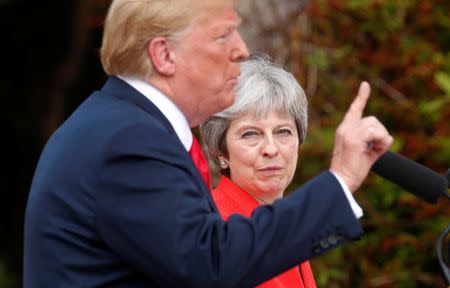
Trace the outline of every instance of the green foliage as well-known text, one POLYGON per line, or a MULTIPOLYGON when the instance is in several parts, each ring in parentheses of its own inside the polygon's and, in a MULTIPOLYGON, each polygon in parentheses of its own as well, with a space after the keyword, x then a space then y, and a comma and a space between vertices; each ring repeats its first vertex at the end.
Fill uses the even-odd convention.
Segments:
MULTIPOLYGON (((305 54, 303 71, 310 71, 312 66, 317 70, 319 82, 313 94, 308 94, 310 105, 310 126, 307 138, 300 151, 299 167, 292 186, 302 183, 328 166, 334 138, 334 132, 362 80, 368 80, 373 90, 365 114, 377 116, 396 138, 392 149, 443 174, 450 166, 450 30, 450 1, 380 0, 319 0, 311 2, 306 12, 310 18, 311 33, 302 37, 302 41, 310 42, 315 49, 305 54)), ((320 287, 446 287, 438 266, 434 250, 434 244, 439 234, 450 221, 450 201, 443 199, 436 205, 428 204, 377 176, 371 174, 355 197, 366 213, 361 220, 366 234, 358 241, 346 245, 311 261, 319 288, 320 287)), ((311 75, 297 75, 305 84, 311 75)))
POLYGON ((421 101, 419 106, 422 114, 427 118, 433 123, 434 123, 440 120, 444 111, 444 109, 450 102, 450 74, 443 72, 436 72, 434 79, 436 84, 446 93, 440 97, 436 99, 427 101, 425 100, 421 101))
POLYGON ((325 51, 318 49, 306 57, 306 63, 315 67, 322 70, 325 69, 329 68, 330 64, 328 58, 328 56, 325 51))

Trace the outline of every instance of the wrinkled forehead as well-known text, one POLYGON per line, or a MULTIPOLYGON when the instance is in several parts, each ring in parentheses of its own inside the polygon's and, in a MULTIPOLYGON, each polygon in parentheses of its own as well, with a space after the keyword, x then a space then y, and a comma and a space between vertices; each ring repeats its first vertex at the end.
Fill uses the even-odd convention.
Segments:
POLYGON ((281 120, 285 120, 294 122, 295 124, 295 119, 291 113, 286 109, 280 107, 274 106, 267 109, 263 109, 251 108, 244 110, 240 113, 234 117, 233 116, 232 121, 238 121, 243 119, 252 120, 258 121, 267 118, 271 114, 275 115, 275 116, 281 120))

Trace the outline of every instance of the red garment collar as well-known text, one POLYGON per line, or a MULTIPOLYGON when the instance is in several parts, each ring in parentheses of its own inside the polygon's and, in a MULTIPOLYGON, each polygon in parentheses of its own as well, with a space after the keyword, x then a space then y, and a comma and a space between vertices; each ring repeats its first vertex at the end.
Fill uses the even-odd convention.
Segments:
POLYGON ((241 214, 246 217, 250 217, 253 211, 262 204, 258 202, 250 195, 227 177, 226 176, 222 176, 217 186, 213 191, 212 194, 215 202, 221 206, 219 210, 222 218, 227 219, 233 213, 237 213, 241 214))
MULTIPOLYGON (((227 220, 230 215, 237 213, 249 218, 254 210, 261 204, 227 177, 222 176, 216 188, 212 192, 213 199, 217 206, 222 219, 227 220)), ((293 268, 258 286, 258 288, 271 288, 276 287, 280 288, 287 287, 297 287, 316 288, 316 285, 309 261, 302 262, 298 268, 293 268)))

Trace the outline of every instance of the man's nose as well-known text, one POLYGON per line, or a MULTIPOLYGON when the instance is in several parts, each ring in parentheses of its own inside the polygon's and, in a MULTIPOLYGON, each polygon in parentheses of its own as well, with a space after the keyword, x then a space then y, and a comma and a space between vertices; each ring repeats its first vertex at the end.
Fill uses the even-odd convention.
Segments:
POLYGON ((246 60, 249 56, 249 51, 239 32, 237 32, 236 35, 235 45, 235 49, 233 49, 231 57, 232 57, 232 61, 238 62, 241 61, 246 60))

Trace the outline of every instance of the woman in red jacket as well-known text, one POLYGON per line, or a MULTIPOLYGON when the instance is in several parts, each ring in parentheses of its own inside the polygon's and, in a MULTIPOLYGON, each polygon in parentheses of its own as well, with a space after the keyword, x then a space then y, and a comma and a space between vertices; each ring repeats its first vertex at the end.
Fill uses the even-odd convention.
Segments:
MULTIPOLYGON (((282 68, 270 62, 267 57, 258 57, 242 62, 235 102, 232 106, 206 120, 200 128, 203 140, 207 146, 209 155, 219 169, 221 174, 220 181, 212 193, 215 202, 223 219, 227 219, 233 214, 240 214, 247 217, 251 215, 254 209, 261 205, 270 204, 282 197, 293 176, 296 169, 299 147, 303 141, 307 130, 307 102, 304 91, 293 76, 282 68)), ((294 267, 258 286, 266 288, 273 287, 316 287, 309 261, 305 261, 298 266, 294 267)))

